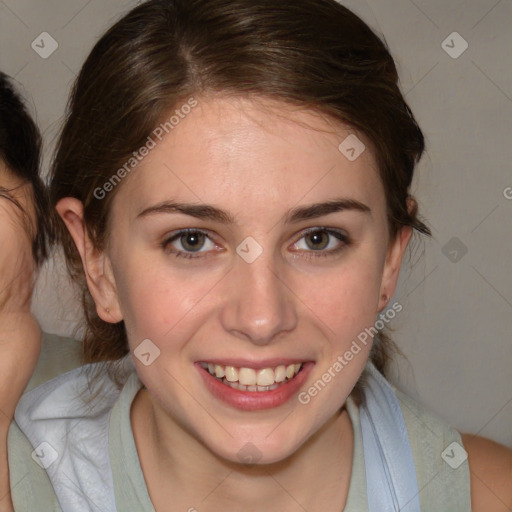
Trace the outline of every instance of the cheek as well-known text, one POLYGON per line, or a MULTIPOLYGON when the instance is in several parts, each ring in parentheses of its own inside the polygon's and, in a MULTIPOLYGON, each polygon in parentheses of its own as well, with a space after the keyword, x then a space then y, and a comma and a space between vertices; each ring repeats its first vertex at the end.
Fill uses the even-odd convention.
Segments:
POLYGON ((211 286, 207 277, 200 279, 195 276, 188 277, 182 271, 181 275, 173 268, 155 260, 151 261, 148 255, 131 255, 131 258, 120 258, 117 262, 115 277, 117 288, 118 298, 126 328, 129 342, 132 347, 143 339, 148 338, 152 339, 159 343, 168 338, 172 330, 173 339, 177 339, 179 334, 193 318, 200 308, 201 299, 206 295, 211 286))
POLYGON ((318 281, 322 286, 315 286, 312 298, 312 321, 321 326, 327 343, 319 344, 319 358, 315 376, 310 387, 304 389, 299 397, 302 404, 309 404, 312 400, 327 418, 335 413, 350 393, 361 375, 369 356, 372 344, 372 334, 378 311, 378 301, 382 268, 377 258, 368 260, 360 253, 336 271, 318 281))
POLYGON ((329 329, 331 338, 345 340, 354 336, 373 323, 378 312, 378 302, 380 286, 382 275, 382 268, 377 258, 366 259, 362 253, 354 253, 353 257, 348 258, 346 262, 331 272, 319 276, 315 279, 308 278, 302 285, 303 291, 299 296, 310 297, 307 303, 315 315, 322 320, 329 329))

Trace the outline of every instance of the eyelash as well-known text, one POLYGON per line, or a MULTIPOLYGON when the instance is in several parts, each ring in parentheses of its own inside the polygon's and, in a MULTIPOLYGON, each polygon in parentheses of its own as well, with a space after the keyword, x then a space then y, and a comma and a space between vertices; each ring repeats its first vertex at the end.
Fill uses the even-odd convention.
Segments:
MULTIPOLYGON (((331 257, 335 256, 351 244, 351 240, 344 232, 326 228, 315 227, 302 232, 301 236, 296 243, 306 236, 312 233, 320 233, 324 232, 335 237, 337 239, 343 243, 335 249, 318 251, 309 250, 309 255, 305 256, 307 260, 320 257, 331 257)), ((167 248, 171 243, 185 235, 190 234, 200 234, 204 235, 211 240, 207 232, 197 229, 185 229, 177 232, 160 244, 164 250, 167 250, 178 258, 194 259, 199 258, 204 258, 209 256, 199 256, 200 252, 194 253, 175 250, 171 251, 167 248)))

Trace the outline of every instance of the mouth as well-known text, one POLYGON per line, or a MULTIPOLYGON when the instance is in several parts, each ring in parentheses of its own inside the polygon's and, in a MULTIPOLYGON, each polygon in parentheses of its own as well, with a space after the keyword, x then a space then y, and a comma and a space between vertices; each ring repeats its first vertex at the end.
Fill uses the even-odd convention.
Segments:
POLYGON ((298 363, 258 369, 243 367, 226 366, 212 363, 201 362, 199 364, 213 376, 225 385, 237 390, 251 392, 264 392, 273 390, 293 379, 302 370, 304 363, 298 363))
POLYGON ((274 366, 258 367, 234 366, 212 362, 201 361, 196 364, 207 388, 213 396, 236 408, 246 410, 260 410, 280 406, 289 400, 301 387, 315 363, 311 361, 282 363, 274 366))

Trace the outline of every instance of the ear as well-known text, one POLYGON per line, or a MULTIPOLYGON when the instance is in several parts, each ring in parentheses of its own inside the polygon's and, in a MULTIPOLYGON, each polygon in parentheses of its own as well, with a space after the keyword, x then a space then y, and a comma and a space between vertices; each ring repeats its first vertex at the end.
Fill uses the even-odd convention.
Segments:
POLYGON ((88 288, 96 305, 97 313, 102 320, 111 323, 117 323, 123 319, 118 300, 117 291, 110 261, 106 252, 97 250, 88 235, 84 222, 83 205, 77 198, 67 197, 62 199, 57 203, 56 210, 64 222, 73 239, 81 258, 86 278, 88 288))
POLYGON ((385 308, 389 300, 393 295, 395 291, 404 254, 412 235, 412 227, 408 226, 402 226, 399 230, 393 240, 391 240, 387 254, 382 277, 379 301, 378 310, 380 312, 385 308))

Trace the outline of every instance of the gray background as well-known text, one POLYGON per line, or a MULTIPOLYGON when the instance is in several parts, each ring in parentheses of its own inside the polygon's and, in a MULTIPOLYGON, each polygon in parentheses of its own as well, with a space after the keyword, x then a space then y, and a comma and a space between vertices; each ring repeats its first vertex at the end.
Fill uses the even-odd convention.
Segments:
MULTIPOLYGON (((434 234, 432 240, 417 240, 404 267, 399 289, 394 298, 405 307, 393 323, 393 336, 409 361, 398 358, 394 365, 394 382, 461 431, 478 433, 512 447, 512 220, 512 139, 512 0, 372 0, 368 2, 342 2, 357 12, 385 38, 398 64, 403 90, 427 138, 428 152, 421 163, 413 191, 434 234), (458 58, 464 42, 451 33, 458 32, 469 46, 458 58)), ((70 85, 94 42, 112 23, 137 2, 118 0, 0 0, 0 69, 17 79, 45 136, 45 172, 64 110, 70 85), (41 52, 51 49, 49 37, 39 35, 47 31, 59 45, 53 54, 44 59, 32 47, 33 40, 41 52)), ((33 308, 45 331, 69 335, 78 317, 78 309, 59 257, 47 264, 39 280, 33 308)))

